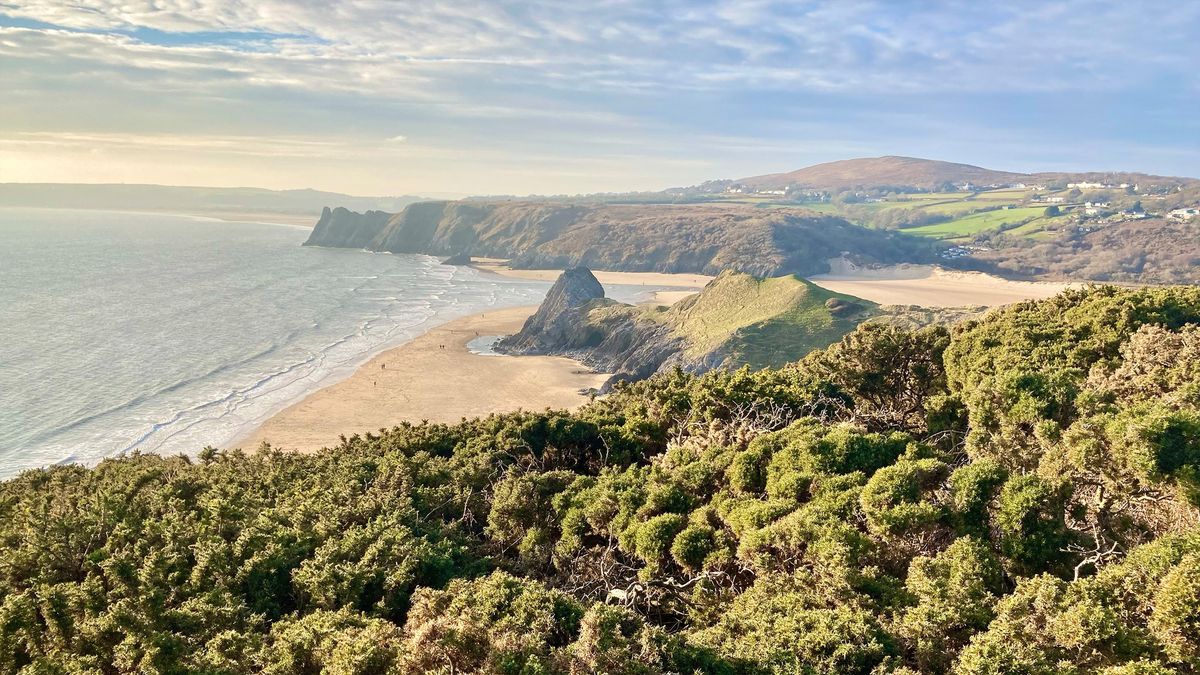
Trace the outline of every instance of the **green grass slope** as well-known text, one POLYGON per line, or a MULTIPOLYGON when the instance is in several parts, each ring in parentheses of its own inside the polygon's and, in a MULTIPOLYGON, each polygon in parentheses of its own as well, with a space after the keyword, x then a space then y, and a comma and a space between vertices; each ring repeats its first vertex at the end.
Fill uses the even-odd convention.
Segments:
POLYGON ((878 307, 875 303, 827 290, 797 276, 787 276, 759 279, 747 274, 728 272, 721 274, 700 293, 677 303, 665 312, 652 315, 656 320, 670 325, 674 334, 686 340, 685 357, 698 358, 713 352, 724 352, 733 363, 757 368, 782 365, 835 342, 866 318, 875 314, 878 307))

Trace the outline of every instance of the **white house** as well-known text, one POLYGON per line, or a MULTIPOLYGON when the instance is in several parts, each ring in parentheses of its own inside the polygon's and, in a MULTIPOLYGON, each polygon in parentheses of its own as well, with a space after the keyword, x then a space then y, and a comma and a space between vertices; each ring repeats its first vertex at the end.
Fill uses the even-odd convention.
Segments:
POLYGON ((1190 220, 1200 215, 1200 208, 1194 207, 1183 208, 1175 209, 1169 212, 1169 217, 1179 220, 1190 220))
POLYGON ((1106 187, 1103 183, 1091 182, 1078 182, 1076 183, 1068 183, 1067 188, 1089 189, 1102 189, 1106 187))
POLYGON ((1065 197, 1059 196, 1051 196, 1046 198, 1046 201, 1050 203, 1056 204, 1065 202, 1065 197))

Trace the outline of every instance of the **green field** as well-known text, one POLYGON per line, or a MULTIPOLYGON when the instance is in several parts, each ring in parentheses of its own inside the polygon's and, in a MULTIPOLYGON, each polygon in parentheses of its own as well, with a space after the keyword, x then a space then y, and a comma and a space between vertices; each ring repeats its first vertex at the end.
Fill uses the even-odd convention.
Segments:
POLYGON ((828 202, 814 202, 810 203, 802 203, 797 205, 801 208, 805 208, 818 213, 833 215, 837 215, 841 213, 841 209, 838 205, 828 202))
POLYGON ((944 239, 959 238, 998 228, 1004 225, 1018 223, 1040 215, 1044 212, 1044 207, 1025 207, 1023 208, 1003 209, 973 214, 947 222, 906 229, 902 230, 908 234, 944 239))
POLYGON ((961 200, 950 202, 938 202, 922 208, 923 211, 936 214, 955 215, 966 214, 978 209, 990 206, 994 206, 994 204, 976 202, 971 200, 961 200))
POLYGON ((993 202, 1019 202, 1029 195, 1030 190, 1022 189, 1000 189, 978 193, 974 198, 978 200, 993 202))
POLYGON ((829 202, 800 203, 784 201, 772 196, 746 195, 715 199, 716 203, 753 205, 765 208, 805 208, 818 213, 843 216, 861 225, 891 227, 888 221, 896 221, 892 211, 903 210, 952 217, 952 221, 901 229, 907 234, 947 240, 963 239, 979 233, 1011 225, 1020 225, 1011 231, 1012 235, 1034 238, 1052 237, 1058 220, 1041 218, 1045 205, 1028 206, 1026 200, 1036 193, 1029 189, 1005 188, 976 192, 920 193, 893 195, 888 200, 848 204, 829 202))

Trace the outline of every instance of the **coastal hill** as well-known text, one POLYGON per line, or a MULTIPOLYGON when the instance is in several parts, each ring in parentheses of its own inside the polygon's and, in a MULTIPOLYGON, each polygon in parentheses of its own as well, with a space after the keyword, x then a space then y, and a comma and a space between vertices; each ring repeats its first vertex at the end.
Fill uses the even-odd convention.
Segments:
POLYGON ((743 273, 727 271, 716 276, 701 292, 666 306, 623 304, 605 297, 604 289, 588 269, 581 267, 565 270, 548 293, 541 306, 517 334, 504 338, 495 346, 498 352, 512 354, 547 354, 573 357, 600 372, 614 373, 611 382, 637 380, 677 367, 696 374, 715 369, 780 367, 839 340, 859 324, 870 320, 913 328, 976 315, 978 307, 933 312, 894 306, 883 307, 867 300, 831 291, 794 275, 762 279, 743 273))
POLYGON ((992 170, 972 165, 900 156, 886 156, 874 158, 860 158, 824 163, 789 172, 741 178, 735 182, 760 189, 780 189, 792 186, 825 190, 834 190, 862 186, 904 186, 927 189, 934 189, 945 183, 971 182, 977 184, 1009 183, 1024 178, 1023 174, 992 170))
POLYGON ((306 244, 444 256, 506 257, 516 269, 558 269, 579 265, 614 271, 694 272, 712 275, 729 268, 763 277, 825 273, 830 258, 845 257, 860 264, 929 263, 1029 280, 1159 283, 1200 283, 1200 250, 1194 228, 1200 220, 1200 180, 1125 172, 1048 172, 1024 174, 919 158, 889 156, 831 162, 796 171, 648 193, 429 201, 412 204, 398 212, 376 208, 357 212, 345 205, 325 210, 306 244))
POLYGON ((1195 225, 1200 222, 1200 179, 1115 171, 1017 173, 985 169, 977 166, 906 157, 878 157, 833 162, 786 173, 752 177, 740 181, 724 180, 669 191, 671 198, 769 208, 801 206, 866 227, 896 231, 948 245, 943 265, 1021 279, 1148 283, 1200 283, 1200 251, 1195 225))
POLYGON ((563 268, 581 265, 606 270, 716 274, 728 268, 761 276, 822 273, 829 269, 826 260, 843 256, 864 263, 933 262, 944 245, 918 238, 856 226, 839 217, 819 214, 803 208, 762 209, 741 205, 676 205, 580 204, 565 202, 526 202, 438 201, 412 204, 396 215, 380 212, 355 213, 345 208, 326 209, 305 245, 359 248, 397 253, 418 253, 444 256, 465 253, 476 256, 510 258, 513 268, 563 268))
POLYGON ((848 159, 819 164, 788 172, 769 174, 738 179, 734 183, 761 190, 793 187, 831 191, 859 188, 891 187, 936 190, 948 185, 970 184, 980 186, 1020 183, 1045 184, 1054 182, 1171 183, 1194 183, 1195 179, 1151 175, 1131 172, 1049 172, 1027 173, 994 170, 968 164, 901 156, 848 159))

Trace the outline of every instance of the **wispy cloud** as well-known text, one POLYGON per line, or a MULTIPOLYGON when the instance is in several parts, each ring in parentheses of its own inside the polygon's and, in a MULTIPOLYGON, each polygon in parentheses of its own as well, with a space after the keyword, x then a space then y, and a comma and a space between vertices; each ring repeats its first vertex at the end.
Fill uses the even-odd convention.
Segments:
MULTIPOLYGON (((756 160, 749 147, 771 147, 770 157, 793 153, 792 163, 821 160, 841 148, 878 148, 878 152, 940 148, 960 138, 965 161, 1018 162, 1013 147, 965 136, 959 129, 998 129, 1040 143, 1074 134, 1089 143, 1111 139, 1147 148, 1162 145, 1164 162, 1178 168, 1179 131, 1196 128, 1189 114, 1200 95, 1200 45, 1193 37, 1200 24, 1200 5, 1162 0, 981 3, 959 0, 945 2, 718 0, 609 0, 594 3, 500 0, 407 3, 298 0, 0 0, 0 84, 8 94, 0 103, 0 132, 135 134, 146 148, 160 138, 241 139, 231 145, 293 158, 313 152, 294 138, 335 138, 339 153, 368 139, 392 154, 476 149, 533 162, 557 153, 608 162, 610 148, 624 144, 660 148, 661 167, 733 175, 756 160), (705 148, 692 139, 734 137, 748 142, 710 146, 713 157, 698 162, 705 148), (1120 119, 1121 125, 1102 125, 1099 115, 1120 119), (1157 115, 1152 129, 1137 116, 1157 115)), ((687 173, 665 183, 708 177, 687 173)), ((546 181, 566 186, 560 174, 549 174, 546 181)), ((205 152, 201 141, 181 153, 205 152)))

